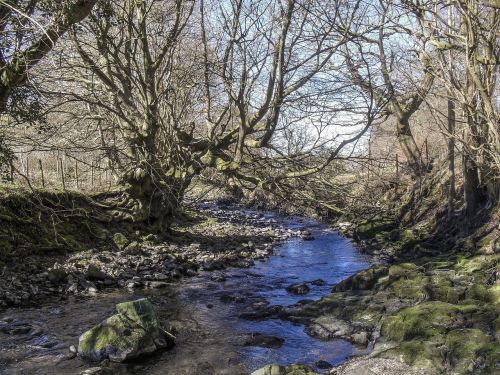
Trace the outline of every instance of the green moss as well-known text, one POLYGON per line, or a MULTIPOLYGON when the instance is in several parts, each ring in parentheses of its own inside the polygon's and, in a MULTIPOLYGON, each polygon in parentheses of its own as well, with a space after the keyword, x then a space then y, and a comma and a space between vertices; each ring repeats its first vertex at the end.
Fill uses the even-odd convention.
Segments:
POLYGON ((444 354, 442 348, 442 342, 416 340, 403 342, 396 346, 377 354, 376 357, 387 358, 398 358, 413 367, 423 369, 429 374, 441 373, 445 369, 444 362, 444 354))
POLYGON ((375 218, 363 222, 357 226, 354 232, 354 237, 358 239, 366 239, 375 237, 377 233, 386 232, 391 230, 395 228, 396 224, 394 220, 387 218, 375 217, 375 218))
POLYGON ((500 346, 492 337, 485 334, 480 329, 459 329, 451 331, 447 334, 445 343, 448 353, 448 360, 456 373, 493 374, 496 364, 500 359, 500 346))
POLYGON ((381 334, 388 339, 399 342, 416 338, 426 339, 439 336, 443 334, 457 323, 460 323, 460 315, 464 313, 468 313, 476 308, 472 306, 459 306, 437 301, 423 303, 410 307, 402 309, 395 313, 385 318, 382 325, 381 334))
POLYGON ((251 373, 251 375, 318 375, 311 367, 304 365, 299 364, 295 364, 287 366, 281 366, 276 364, 272 364, 263 367, 251 373))
POLYGON ((415 274, 419 269, 419 267, 413 263, 399 263, 401 264, 397 264, 390 266, 388 273, 390 277, 408 277, 415 274))
POLYGON ((113 241, 117 247, 121 250, 123 250, 130 242, 127 238, 126 236, 119 232, 118 232, 113 235, 113 241))
POLYGON ((386 266, 379 265, 365 270, 361 271, 338 284, 334 287, 333 291, 343 291, 364 290, 371 289, 377 282, 380 278, 387 275, 388 271, 386 266))
POLYGON ((415 301, 421 301, 426 300, 429 296, 428 291, 426 288, 429 282, 429 278, 419 274, 411 278, 403 278, 396 280, 390 284, 389 289, 393 294, 399 298, 403 299, 407 299, 415 301))

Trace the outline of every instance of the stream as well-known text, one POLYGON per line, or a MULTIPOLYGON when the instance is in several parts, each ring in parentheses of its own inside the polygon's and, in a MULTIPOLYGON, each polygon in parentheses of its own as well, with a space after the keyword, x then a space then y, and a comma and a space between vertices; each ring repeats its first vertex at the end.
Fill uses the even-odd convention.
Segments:
MULTIPOLYGON (((334 285, 356 272, 369 266, 369 258, 358 251, 350 241, 325 225, 296 216, 281 216, 266 212, 260 213, 264 220, 274 220, 289 229, 307 229, 315 239, 292 238, 277 246, 275 254, 249 268, 233 268, 212 272, 200 272, 197 276, 183 279, 162 290, 139 290, 132 292, 118 290, 102 293, 95 297, 81 298, 69 297, 65 300, 47 301, 38 307, 10 309, 0 313, 0 320, 8 321, 13 319, 20 325, 17 334, 8 335, 0 331, 0 375, 75 375, 96 365, 68 356, 69 345, 77 345, 79 335, 112 314, 116 303, 147 296, 158 309, 160 318, 168 329, 174 329, 177 344, 173 349, 134 363, 109 365, 113 374, 137 375, 247 374, 268 363, 302 363, 314 366, 320 360, 336 365, 353 355, 364 354, 363 350, 344 340, 321 341, 306 335, 303 325, 277 319, 250 320, 242 318, 240 314, 251 313, 258 306, 288 306, 305 299, 316 300, 329 293, 334 285), (247 341, 248 334, 259 334, 282 339, 268 345, 272 347, 250 346, 247 341), (310 290, 306 295, 293 295, 286 290, 290 284, 307 282, 310 290)), ((239 209, 249 215, 259 214, 255 211, 239 209)))

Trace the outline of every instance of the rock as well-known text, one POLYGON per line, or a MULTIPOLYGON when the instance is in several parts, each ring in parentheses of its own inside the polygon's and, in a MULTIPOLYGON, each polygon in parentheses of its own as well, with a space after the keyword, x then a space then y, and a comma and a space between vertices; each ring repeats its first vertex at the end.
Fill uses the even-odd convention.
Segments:
POLYGON ((364 358, 355 358, 332 370, 330 373, 337 375, 426 375, 427 373, 422 370, 410 367, 399 360, 393 359, 371 358, 368 359, 364 358))
POLYGON ((263 367, 251 373, 251 375, 318 375, 311 367, 304 365, 296 364, 288 366, 281 366, 276 364, 272 364, 263 367))
POLYGON ((310 232, 306 230, 300 232, 300 237, 302 240, 309 241, 314 240, 314 238, 310 232))
POLYGON ((287 291, 290 293, 297 295, 302 295, 307 294, 310 290, 310 289, 306 283, 295 283, 297 284, 293 284, 287 287, 287 291))
POLYGON ((329 369, 333 367, 329 362, 322 360, 320 360, 315 363, 315 366, 320 369, 329 369))
POLYGON ((311 284, 318 286, 323 286, 327 283, 325 281, 321 279, 319 279, 312 281, 311 284))
POLYGON ((116 307, 118 314, 112 316, 86 332, 80 336, 79 341, 78 352, 83 357, 95 361, 100 361, 107 359, 116 362, 122 362, 149 354, 153 353, 160 349, 165 348, 169 345, 168 339, 164 331, 161 329, 159 321, 153 306, 147 299, 139 299, 139 300, 117 304, 116 307))
POLYGON ((77 353, 77 349, 75 345, 71 345, 69 348, 70 353, 77 353))
POLYGON ((135 241, 133 241, 122 250, 132 255, 133 254, 138 254, 141 250, 141 246, 139 242, 135 241))
POLYGON ((332 292, 350 291, 359 290, 364 290, 371 289, 377 282, 380 278, 386 276, 388 273, 388 268, 385 266, 379 265, 359 272, 351 276, 338 284, 333 288, 332 292))
POLYGON ((365 346, 368 344, 369 340, 367 332, 363 332, 365 331, 357 333, 356 333, 351 336, 351 341, 356 344, 360 345, 365 346))
POLYGON ((242 342, 242 346, 254 346, 277 349, 281 347, 284 343, 284 339, 274 336, 266 335, 259 333, 251 333, 243 335, 242 342))
POLYGON ((102 367, 101 367, 93 367, 80 372, 80 375, 112 375, 116 373, 111 369, 102 367))
POLYGON ((150 287, 148 288, 157 289, 165 288, 169 285, 168 284, 167 282, 159 281, 150 281, 147 285, 150 287))
POLYGON ((269 318, 278 316, 283 310, 283 306, 275 305, 271 306, 270 306, 257 310, 257 311, 241 313, 238 317, 242 319, 251 320, 261 320, 269 318))
POLYGON ((246 298, 242 296, 236 296, 225 294, 220 297, 220 301, 224 303, 233 303, 231 302, 238 303, 244 303, 246 300, 246 298))
POLYGON ((210 278, 211 278, 212 281, 218 282, 222 282, 226 281, 226 278, 224 274, 217 272, 218 273, 213 273, 210 278))
POLYGON ((67 272, 64 269, 60 268, 56 268, 49 270, 47 276, 48 280, 52 282, 53 283, 59 283, 65 280, 67 276, 67 272))
POLYGON ((98 280, 103 281, 106 279, 107 275, 95 265, 91 264, 92 265, 89 265, 86 273, 86 277, 91 280, 98 280))
POLYGON ((22 320, 18 320, 20 321, 9 321, 11 322, 0 321, 0 331, 7 334, 12 335, 17 335, 26 334, 30 332, 32 328, 32 326, 29 322, 22 320))
POLYGON ((122 250, 126 249, 124 248, 131 242, 121 233, 118 232, 113 235, 113 241, 117 247, 121 250, 122 250))

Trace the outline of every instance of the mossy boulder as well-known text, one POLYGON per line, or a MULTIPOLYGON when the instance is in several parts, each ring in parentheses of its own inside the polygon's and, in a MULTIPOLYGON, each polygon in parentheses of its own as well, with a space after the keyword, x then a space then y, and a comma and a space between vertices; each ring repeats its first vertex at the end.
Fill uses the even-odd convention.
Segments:
POLYGON ((108 359, 115 362, 123 362, 153 353, 160 349, 165 348, 170 344, 169 339, 165 333, 161 328, 157 315, 152 304, 146 299, 139 299, 139 300, 121 303, 116 305, 118 314, 114 315, 82 334, 79 339, 78 353, 82 357, 96 362, 108 359))
POLYGON ((379 233, 383 232, 387 232, 393 230, 397 225, 393 219, 389 218, 376 217, 372 219, 364 221, 357 226, 354 231, 353 236, 354 240, 362 240, 366 239, 373 238, 379 233))
POLYGON ((113 241, 116 246, 121 250, 125 249, 125 248, 130 242, 125 235, 119 232, 118 232, 113 235, 113 241))
POLYGON ((426 302, 410 307, 402 309, 384 319, 381 330, 382 336, 394 341, 399 342, 416 338, 428 339, 445 334, 449 330, 462 325, 466 317, 478 309, 474 306, 469 305, 463 306, 455 305, 448 303, 436 301, 426 302))
POLYGON ((389 267, 388 273, 391 278, 406 277, 410 277, 418 272, 419 268, 418 266, 413 263, 399 263, 401 264, 396 264, 389 267))
POLYGON ((362 271, 355 274, 346 279, 335 286, 332 291, 335 292, 345 291, 364 290, 371 289, 377 282, 380 278, 385 276, 388 274, 388 270, 386 266, 379 265, 362 271))
POLYGON ((479 329, 459 329, 451 331, 447 334, 445 344, 447 351, 447 360, 455 372, 461 373, 488 374, 494 374, 495 365, 500 362, 500 344, 494 340, 492 336, 487 335, 479 329))
POLYGON ((412 367, 413 370, 422 369, 425 374, 438 374, 443 373, 445 369, 444 362, 444 353, 442 349, 442 343, 428 340, 412 340, 399 343, 398 345, 388 347, 388 349, 380 349, 381 345, 375 346, 373 356, 380 358, 401 360, 412 367))
POLYGON ((275 364, 270 364, 272 365, 267 365, 251 373, 251 375, 318 375, 311 367, 304 365, 296 364, 288 366, 282 366, 275 364))

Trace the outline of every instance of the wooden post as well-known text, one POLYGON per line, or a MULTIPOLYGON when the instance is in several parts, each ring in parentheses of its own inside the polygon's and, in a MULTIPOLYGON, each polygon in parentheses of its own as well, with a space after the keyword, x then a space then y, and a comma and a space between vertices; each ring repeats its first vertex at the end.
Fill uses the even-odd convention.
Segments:
POLYGON ((429 155, 428 144, 428 140, 426 137, 425 142, 425 149, 426 159, 426 163, 429 164, 429 155))
POLYGON ((25 174, 27 179, 28 179, 29 182, 29 156, 30 155, 26 154, 25 174))
POLYGON ((38 159, 38 162, 40 171, 42 186, 42 188, 45 188, 45 184, 44 173, 42 161, 41 159, 38 159))
POLYGON ((78 162, 79 161, 75 160, 75 173, 76 187, 77 191, 79 188, 79 183, 78 166, 78 162))
POLYGON ((396 175, 398 182, 399 180, 399 164, 398 155, 396 152, 396 175))
POLYGON ((61 178, 63 190, 66 190, 64 174, 63 162, 61 158, 59 158, 59 169, 61 173, 61 178))

